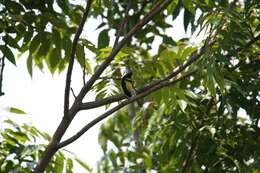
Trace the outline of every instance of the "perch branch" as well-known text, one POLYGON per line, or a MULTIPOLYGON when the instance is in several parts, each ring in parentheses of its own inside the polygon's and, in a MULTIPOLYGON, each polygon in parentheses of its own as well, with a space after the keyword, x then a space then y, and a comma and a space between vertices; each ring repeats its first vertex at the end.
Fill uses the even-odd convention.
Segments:
POLYGON ((151 88, 148 89, 139 94, 124 101, 118 105, 101 115, 89 123, 85 126, 77 133, 71 137, 64 141, 57 145, 59 149, 66 146, 70 144, 76 140, 80 137, 92 127, 104 119, 125 106, 137 100, 150 94, 151 93, 156 91, 164 87, 176 84, 176 83, 189 77, 195 73, 197 72, 197 70, 193 70, 178 78, 176 80, 170 81, 161 80, 161 82, 151 88))

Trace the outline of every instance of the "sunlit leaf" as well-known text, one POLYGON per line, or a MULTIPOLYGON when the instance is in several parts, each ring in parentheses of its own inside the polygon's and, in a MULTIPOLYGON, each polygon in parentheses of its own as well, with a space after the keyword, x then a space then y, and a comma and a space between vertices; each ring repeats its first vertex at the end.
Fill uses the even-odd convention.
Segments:
POLYGON ((194 14, 195 14, 195 8, 194 8, 192 0, 182 0, 184 7, 188 10, 190 10, 188 11, 194 14))
POLYGON ((81 45, 77 45, 76 54, 76 58, 81 66, 82 67, 86 66, 85 65, 85 60, 86 62, 85 58, 84 47, 81 45))
POLYGON ((86 171, 91 172, 92 172, 92 170, 89 165, 88 165, 83 161, 80 159, 76 157, 75 160, 75 161, 81 165, 86 171))
POLYGON ((19 114, 28 114, 22 110, 18 108, 12 107, 11 107, 7 109, 10 109, 8 111, 12 113, 19 114))

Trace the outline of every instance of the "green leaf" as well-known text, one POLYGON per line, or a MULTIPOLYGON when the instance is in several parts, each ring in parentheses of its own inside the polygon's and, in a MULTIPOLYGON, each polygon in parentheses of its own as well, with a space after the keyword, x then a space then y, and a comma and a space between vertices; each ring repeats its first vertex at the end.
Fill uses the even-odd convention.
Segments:
POLYGON ((92 170, 89 165, 88 165, 83 161, 80 159, 76 157, 75 159, 77 162, 78 163, 87 171, 90 172, 92 172, 92 170))
POLYGON ((50 70, 52 73, 53 74, 58 66, 61 59, 61 54, 59 49, 57 48, 53 48, 55 49, 52 49, 48 58, 48 64, 50 68, 50 70))
MULTIPOLYGON (((99 144, 101 147, 104 153, 105 151, 106 153, 107 147, 107 140, 105 136, 101 134, 99 134, 98 140, 99 144)), ((101 127, 102 129, 102 126, 101 127)))
POLYGON ((189 12, 192 12, 190 13, 195 14, 195 8, 194 8, 192 0, 182 0, 183 6, 184 4, 185 9, 189 10, 189 12))
POLYGON ((48 53, 50 49, 51 43, 49 35, 49 33, 45 33, 42 38, 42 40, 39 50, 37 52, 37 56, 42 57, 42 56, 45 57, 48 53))
POLYGON ((185 59, 193 53, 196 49, 195 47, 187 47, 187 49, 186 47, 182 53, 181 58, 181 59, 185 59))
POLYGON ((72 159, 68 158, 67 160, 66 167, 66 173, 73 173, 72 169, 73 167, 73 163, 72 159))
POLYGON ((172 14, 174 11, 178 3, 178 0, 175 0, 174 2, 173 0, 167 8, 168 14, 172 14))
POLYGON ((172 37, 167 36, 163 36, 163 43, 171 46, 176 46, 177 45, 175 41, 174 41, 172 37))
POLYGON ((27 50, 31 39, 32 39, 33 35, 33 31, 30 31, 30 30, 26 32, 23 38, 23 43, 22 47, 20 50, 22 53, 26 51, 27 50), (22 49, 23 48, 24 46, 24 49, 22 49))
POLYGON ((65 158, 64 157, 61 153, 59 153, 55 155, 55 165, 54 169, 55 171, 53 172, 58 173, 63 173, 64 163, 65 158))
POLYGON ((8 45, 14 48, 15 48, 19 49, 20 47, 17 43, 17 41, 15 39, 8 35, 7 35, 3 37, 4 42, 8 45))
POLYGON ((17 147, 18 141, 14 138, 8 134, 4 133, 1 133, 1 135, 5 140, 7 143, 13 146, 17 147))
POLYGON ((52 38, 53 41, 56 47, 56 48, 61 49, 62 39, 61 41, 61 36, 59 31, 55 29, 51 30, 53 31, 52 38))
POLYGON ((10 107, 9 110, 9 112, 17 114, 27 114, 27 113, 20 109, 14 107, 10 107))
POLYGON ((193 19, 194 17, 192 13, 185 9, 184 12, 184 28, 186 33, 187 31, 187 29, 190 23, 193 19))
POLYGON ((110 41, 109 37, 108 32, 110 30, 106 29, 102 31, 101 31, 98 37, 98 46, 99 50, 101 48, 107 47, 109 44, 109 39, 110 41))
POLYGON ((175 65, 176 67, 176 54, 175 52, 171 50, 166 49, 164 50, 160 53, 160 61, 163 66, 164 67, 168 70, 171 70, 175 65))
POLYGON ((30 44, 30 45, 29 49, 31 53, 34 53, 36 51, 40 44, 40 34, 37 34, 32 40, 30 44))
POLYGON ((99 53, 97 57, 98 59, 102 59, 107 58, 112 51, 112 48, 111 47, 107 47, 105 48, 99 49, 99 53))
POLYGON ((143 156, 143 158, 145 165, 148 169, 151 169, 153 164, 153 160, 152 159, 148 153, 144 152, 142 156, 143 156))
POLYGON ((221 67, 216 66, 214 73, 214 76, 217 83, 220 89, 222 94, 224 93, 225 88, 224 84, 225 86, 224 81, 224 77, 223 73, 220 68, 221 67))
POLYGON ((27 69, 31 77, 32 77, 33 72, 32 68, 33 70, 33 58, 31 54, 30 53, 27 59, 27 69))
POLYGON ((8 10, 15 14, 20 14, 23 10, 24 12, 24 8, 20 5, 22 4, 13 1, 7 0, 9 1, 3 1, 6 6, 8 10))
POLYGON ((214 77, 214 68, 213 70, 214 66, 213 63, 211 64, 207 67, 207 87, 209 90, 212 96, 215 96, 216 94, 215 82, 214 77))
POLYGON ((89 62, 86 60, 85 63, 85 68, 88 74, 92 74, 93 73, 92 68, 89 62))
POLYGON ((1 45, 0 48, 3 54, 12 64, 16 65, 15 57, 14 56, 10 48, 6 46, 1 45))
POLYGON ((187 106, 187 102, 183 100, 177 100, 177 102, 183 112, 185 112, 185 110, 187 106))
POLYGON ((82 67, 86 66, 85 65, 85 58, 84 47, 81 45, 77 45, 76 54, 76 58, 79 63, 81 66, 82 67))
POLYGON ((65 52, 65 59, 68 60, 69 59, 72 46, 72 41, 68 38, 63 38, 63 42, 62 46, 63 44, 63 49, 65 52))
POLYGON ((81 41, 83 45, 88 49, 94 53, 97 53, 97 49, 93 43, 86 39, 79 39, 80 43, 81 41))

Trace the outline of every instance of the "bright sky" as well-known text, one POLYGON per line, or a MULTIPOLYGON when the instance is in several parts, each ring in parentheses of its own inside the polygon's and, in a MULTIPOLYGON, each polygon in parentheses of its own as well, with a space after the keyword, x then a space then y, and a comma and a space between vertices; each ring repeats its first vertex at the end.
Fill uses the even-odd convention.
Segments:
MULTIPOLYGON (((3 91, 6 92, 4 96, 0 97, 0 111, 7 107, 16 107, 21 109, 28 113, 28 115, 21 116, 11 115, 4 111, 0 112, 0 123, 6 116, 17 121, 30 122, 39 129, 52 135, 57 127, 62 118, 63 112, 63 105, 65 77, 65 72, 61 74, 55 74, 53 77, 46 68, 43 72, 35 68, 33 72, 33 78, 30 77, 26 68, 26 59, 28 58, 22 56, 17 62, 17 67, 7 62, 4 73, 3 91)), ((66 148, 75 153, 78 157, 87 162, 90 166, 95 168, 96 161, 102 156, 102 152, 99 146, 97 138, 98 138, 98 131, 100 124, 91 129, 78 140, 66 148)), ((66 133, 65 138, 72 135, 93 119, 102 113, 105 109, 95 109, 81 112, 77 115, 66 133)), ((182 15, 180 15, 174 23, 174 27, 168 30, 169 36, 173 36, 174 39, 179 39, 185 36, 182 19, 182 15)), ((87 38, 95 44, 97 40, 98 33, 95 29, 98 23, 92 19, 87 22, 83 36, 87 38)), ((77 64, 72 77, 72 87, 77 94, 82 86, 82 72, 77 64)), ((93 94, 90 98, 94 99, 93 94)), ((155 45, 155 47, 159 44, 155 45)), ((71 96, 72 100, 73 96, 71 96)))

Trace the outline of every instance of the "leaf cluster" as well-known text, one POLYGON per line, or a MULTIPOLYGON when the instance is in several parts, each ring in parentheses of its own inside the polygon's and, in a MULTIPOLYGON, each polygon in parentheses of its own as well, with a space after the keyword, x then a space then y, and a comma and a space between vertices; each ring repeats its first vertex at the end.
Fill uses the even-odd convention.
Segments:
MULTIPOLYGON (((20 125, 9 119, 4 122, 5 127, 3 129, 0 133, 0 172, 16 172, 25 173, 32 172, 36 165, 38 160, 41 159, 45 146, 51 138, 47 133, 39 131, 38 129, 30 125, 26 124, 20 125)), ((65 173, 72 173, 74 166, 75 162, 80 164, 85 170, 91 172, 91 170, 89 166, 71 153, 64 151, 57 152, 51 161, 46 169, 46 172, 65 173)), ((11 112, 21 113, 16 111, 11 112)))
MULTIPOLYGON (((129 120, 127 111, 123 110, 119 112, 102 126, 99 138, 100 145, 104 151, 104 157, 99 161, 99 172, 118 172, 122 171, 131 172, 142 171, 171 172, 259 172, 260 151, 257 145, 260 141, 259 130, 259 88, 260 84, 259 77, 259 31, 259 4, 253 2, 245 1, 244 6, 240 5, 233 6, 226 1, 196 1, 188 11, 192 13, 192 8, 201 10, 200 17, 193 21, 202 32, 205 28, 208 35, 217 39, 214 45, 204 53, 201 59, 191 65, 188 69, 198 69, 197 73, 191 77, 176 84, 160 90, 144 98, 142 108, 135 107, 137 116, 133 121, 129 120), (139 134, 138 142, 135 137, 137 130, 139 134), (130 126, 129 130, 124 129, 130 126)), ((160 79, 177 66, 184 63, 187 58, 197 49, 183 39, 173 45, 161 45, 156 55, 150 55, 148 51, 140 49, 128 59, 129 66, 133 69, 136 86, 143 86, 153 80, 160 79)), ((189 21, 189 17, 184 15, 184 19, 189 21)), ((184 9, 188 10, 188 3, 184 9)), ((207 38, 202 42, 207 43, 207 38)), ((181 1, 185 4, 189 1, 181 1)))

